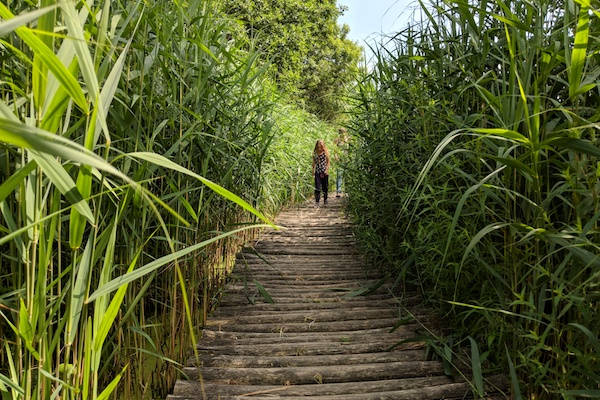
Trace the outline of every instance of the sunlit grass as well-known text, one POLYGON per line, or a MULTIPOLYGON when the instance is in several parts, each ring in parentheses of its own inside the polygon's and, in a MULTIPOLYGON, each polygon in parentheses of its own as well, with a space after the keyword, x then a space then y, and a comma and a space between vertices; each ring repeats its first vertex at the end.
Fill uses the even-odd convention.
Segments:
POLYGON ((193 344, 210 306, 211 298, 226 278, 238 247, 270 223, 266 215, 310 192, 309 163, 314 138, 331 135, 332 128, 301 111, 281 104, 266 71, 243 37, 233 36, 236 24, 218 13, 218 4, 209 1, 171 2, 70 2, 41 1, 37 10, 24 2, 0 2, 0 214, 0 394, 6 399, 105 399, 112 393, 118 398, 164 397, 193 344), (290 130, 291 120, 303 134, 301 141, 290 130))
POLYGON ((598 2, 575 1, 478 1, 438 2, 423 5, 423 18, 378 49, 377 67, 358 84, 353 124, 355 143, 349 166, 350 204, 365 251, 421 288, 429 300, 451 314, 456 334, 450 338, 456 349, 470 346, 467 336, 476 337, 479 349, 477 358, 494 372, 518 376, 521 384, 512 378, 514 398, 572 398, 598 395, 600 363, 597 338, 600 333, 598 278, 600 271, 598 240, 598 128, 600 95, 597 84, 599 39, 598 2))

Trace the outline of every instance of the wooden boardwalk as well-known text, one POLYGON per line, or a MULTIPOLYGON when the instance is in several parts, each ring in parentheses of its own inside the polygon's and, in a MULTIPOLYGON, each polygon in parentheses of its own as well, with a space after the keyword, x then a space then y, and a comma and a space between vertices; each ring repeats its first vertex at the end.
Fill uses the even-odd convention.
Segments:
MULTIPOLYGON (((417 323, 407 323, 390 332, 405 316, 386 284, 363 296, 347 296, 353 292, 373 285, 381 279, 377 272, 366 271, 354 244, 349 222, 343 217, 340 200, 333 198, 327 208, 314 208, 312 204, 281 213, 277 222, 288 230, 264 232, 254 251, 248 250, 240 253, 234 271, 234 279, 227 287, 220 305, 210 318, 199 345, 200 366, 192 356, 184 370, 190 380, 178 380, 169 400, 284 399, 289 400, 310 398, 315 400, 450 399, 469 397, 471 390, 469 384, 445 376, 441 362, 427 360, 423 343, 416 341, 399 342, 416 337, 417 323), (264 287, 268 293, 261 292, 255 281, 264 287)), ((418 304, 418 296, 409 294, 402 299, 402 305, 426 319, 418 304)))

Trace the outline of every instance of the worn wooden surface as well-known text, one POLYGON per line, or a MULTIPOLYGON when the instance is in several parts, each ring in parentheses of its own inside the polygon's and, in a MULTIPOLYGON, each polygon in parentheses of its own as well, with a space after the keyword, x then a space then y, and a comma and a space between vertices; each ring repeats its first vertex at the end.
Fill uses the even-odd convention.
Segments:
POLYGON ((334 198, 326 208, 315 208, 310 204, 281 213, 276 222, 288 229, 265 232, 253 250, 247 249, 239 254, 232 281, 227 287, 219 306, 209 319, 198 347, 200 359, 190 358, 183 370, 189 380, 178 380, 169 400, 294 399, 344 400, 415 399, 457 399, 471 396, 471 387, 467 382, 446 377, 441 362, 427 360, 423 343, 415 339, 419 325, 414 321, 407 321, 404 306, 421 321, 436 322, 419 303, 419 297, 414 293, 406 293, 399 298, 391 296, 389 284, 382 285, 372 292, 361 296, 347 296, 359 289, 374 286, 381 277, 378 272, 366 270, 356 249, 349 221, 344 217, 340 200, 334 198), (274 303, 257 289, 254 280, 264 286, 274 303), (403 324, 391 332, 401 319, 403 324))

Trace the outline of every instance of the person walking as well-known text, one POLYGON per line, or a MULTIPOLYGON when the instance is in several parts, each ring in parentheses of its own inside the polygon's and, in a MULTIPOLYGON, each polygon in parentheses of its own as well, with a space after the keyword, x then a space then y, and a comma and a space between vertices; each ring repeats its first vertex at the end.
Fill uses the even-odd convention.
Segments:
POLYGON ((330 166, 330 158, 329 153, 325 145, 323 140, 319 139, 316 143, 313 154, 312 168, 315 182, 315 200, 317 207, 319 204, 321 192, 323 192, 323 204, 327 206, 329 168, 330 166))

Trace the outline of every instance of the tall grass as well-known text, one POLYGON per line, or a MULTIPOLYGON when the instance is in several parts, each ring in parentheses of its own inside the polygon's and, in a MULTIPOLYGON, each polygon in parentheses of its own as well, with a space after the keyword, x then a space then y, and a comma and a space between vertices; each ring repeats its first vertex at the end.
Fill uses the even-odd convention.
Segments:
POLYGON ((600 381, 599 247, 598 122, 600 59, 599 2, 579 0, 551 1, 458 0, 421 4, 421 18, 376 49, 376 67, 359 82, 353 115, 354 151, 349 162, 350 207, 360 227, 358 232, 364 247, 376 260, 421 288, 430 301, 448 313, 456 333, 448 340, 458 349, 469 346, 468 336, 477 339, 483 365, 511 377, 514 398, 554 398, 599 397, 600 381))
MULTIPOLYGON (((292 106, 284 104, 277 104, 274 109, 274 117, 277 121, 275 126, 276 134, 270 147, 265 156, 265 166, 261 174, 269 179, 264 188, 264 201, 274 210, 281 206, 279 199, 286 199, 292 203, 306 200, 308 195, 312 195, 314 186, 312 171, 309 167, 312 162, 312 153, 317 139, 323 139, 332 155, 337 153, 338 149, 334 144, 334 139, 337 133, 331 125, 320 120, 304 110, 297 110, 292 106), (282 181, 288 183, 282 185, 282 181)), ((339 165, 332 163, 330 175, 333 176, 339 165)))
POLYGON ((194 343, 215 294, 229 271, 237 248, 269 220, 258 209, 272 213, 311 190, 308 182, 298 183, 312 148, 306 139, 331 134, 331 128, 296 109, 276 113, 279 101, 268 74, 236 24, 221 15, 217 1, 160 2, 156 1, 133 2, 42 0, 35 9, 25 2, 0 2, 0 318, 0 392, 3 399, 89 398, 104 399, 118 392, 117 398, 163 397, 174 380, 179 366, 194 343), (306 136, 300 141, 287 131, 293 117, 300 121, 306 136), (283 148, 305 154, 307 160, 283 152, 283 148))

